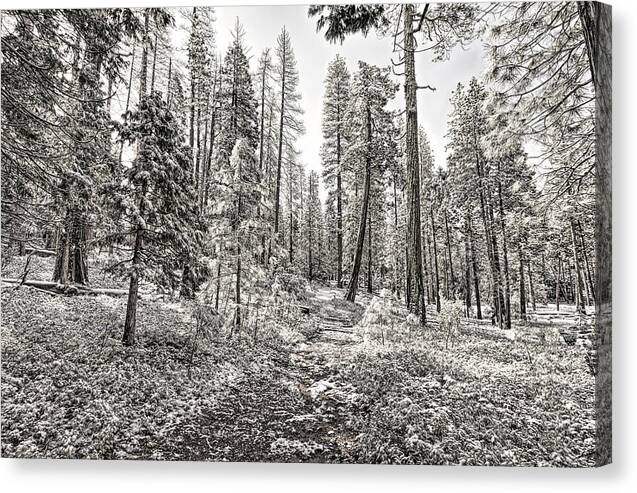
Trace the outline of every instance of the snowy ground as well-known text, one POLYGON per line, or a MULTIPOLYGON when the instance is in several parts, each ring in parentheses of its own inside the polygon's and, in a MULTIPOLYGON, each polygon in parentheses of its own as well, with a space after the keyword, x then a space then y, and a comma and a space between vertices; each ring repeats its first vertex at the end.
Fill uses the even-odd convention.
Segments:
POLYGON ((223 334, 200 345, 191 364, 193 326, 188 307, 156 300, 141 300, 139 310, 139 346, 129 349, 119 343, 125 303, 123 298, 51 295, 28 288, 2 290, 2 455, 8 457, 134 458, 233 461, 294 461, 455 464, 592 465, 594 445, 594 379, 588 370, 586 349, 579 344, 567 345, 545 326, 561 327, 561 322, 515 326, 515 336, 491 337, 498 330, 476 321, 463 321, 463 329, 449 342, 432 312, 428 328, 420 331, 405 330, 407 315, 399 304, 391 306, 381 340, 360 321, 371 321, 370 310, 382 301, 360 292, 356 305, 343 301, 343 291, 315 284, 308 296, 309 312, 282 337, 275 331, 260 330, 257 339, 246 334, 230 339, 223 334))

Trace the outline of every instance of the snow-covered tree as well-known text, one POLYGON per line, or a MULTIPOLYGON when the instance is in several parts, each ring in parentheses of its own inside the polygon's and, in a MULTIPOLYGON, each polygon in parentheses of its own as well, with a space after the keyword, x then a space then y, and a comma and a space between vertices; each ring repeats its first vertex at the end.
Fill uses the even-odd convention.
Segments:
POLYGON ((348 145, 346 131, 345 119, 349 96, 350 76, 344 58, 339 55, 329 64, 324 86, 325 90, 323 102, 322 123, 323 142, 321 148, 321 157, 323 168, 323 177, 328 193, 328 201, 335 202, 336 220, 336 278, 338 287, 342 287, 343 267, 343 213, 344 191, 342 163, 344 152, 348 145))

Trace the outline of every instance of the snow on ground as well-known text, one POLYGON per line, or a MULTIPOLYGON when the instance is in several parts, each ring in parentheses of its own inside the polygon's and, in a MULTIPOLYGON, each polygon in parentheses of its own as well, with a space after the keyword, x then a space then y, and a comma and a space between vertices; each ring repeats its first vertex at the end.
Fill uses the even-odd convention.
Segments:
POLYGON ((299 326, 284 328, 293 338, 260 327, 257 340, 246 334, 230 339, 224 333, 193 348, 194 323, 187 305, 150 299, 139 301, 139 346, 125 349, 120 342, 125 306, 125 298, 50 295, 25 287, 2 291, 2 455, 12 457, 128 458, 251 461, 293 461, 456 464, 592 465, 594 445, 594 380, 587 365, 585 348, 558 340, 525 336, 544 329, 528 324, 514 329, 525 337, 485 337, 500 330, 466 319, 449 344, 432 309, 426 329, 416 327, 398 301, 360 293, 356 303, 345 302, 343 290, 315 284, 306 298, 311 311, 301 325, 316 328, 299 332, 299 326), (382 337, 369 329, 383 316, 385 325, 382 337))

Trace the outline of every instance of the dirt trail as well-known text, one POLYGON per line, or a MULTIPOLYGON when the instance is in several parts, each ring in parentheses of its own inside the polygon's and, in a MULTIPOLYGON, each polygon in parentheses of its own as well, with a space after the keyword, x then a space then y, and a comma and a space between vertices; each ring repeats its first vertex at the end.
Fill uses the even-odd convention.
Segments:
POLYGON ((361 297, 361 302, 354 304, 343 301, 344 293, 342 289, 319 286, 311 303, 311 316, 316 317, 319 330, 316 337, 309 341, 299 344, 292 353, 288 378, 301 392, 307 405, 306 413, 294 416, 292 420, 298 423, 305 423, 293 434, 278 440, 282 447, 291 440, 291 457, 298 460, 308 460, 333 461, 341 459, 347 452, 349 440, 346 423, 348 399, 352 396, 354 390, 351 384, 342 380, 338 368, 350 358, 355 347, 361 342, 353 330, 364 310, 365 299, 361 297))
POLYGON ((348 449, 354 438, 347 424, 354 389, 351 383, 344 381, 338 369, 352 356, 361 339, 353 332, 368 300, 364 293, 356 303, 344 302, 344 290, 316 285, 309 303, 309 314, 318 329, 310 340, 298 344, 293 348, 288 360, 273 367, 273 373, 246 372, 241 379, 226 387, 225 392, 202 411, 191 427, 179 431, 181 444, 179 451, 167 451, 170 455, 189 460, 306 462, 348 462, 348 449))

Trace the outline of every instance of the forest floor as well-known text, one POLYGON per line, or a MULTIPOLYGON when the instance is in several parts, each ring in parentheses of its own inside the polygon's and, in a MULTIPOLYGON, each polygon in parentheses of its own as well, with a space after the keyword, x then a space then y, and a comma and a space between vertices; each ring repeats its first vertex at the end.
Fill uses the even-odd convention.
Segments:
MULTIPOLYGON (((517 325, 506 334, 484 321, 463 319, 461 331, 449 340, 433 312, 426 329, 413 330, 400 303, 361 292, 355 304, 343 301, 343 290, 315 284, 304 294, 309 313, 265 319, 253 334, 243 333, 230 338, 223 332, 193 347, 194 328, 192 308, 187 304, 151 298, 139 300, 137 346, 123 348, 120 340, 126 301, 124 297, 53 295, 24 286, 2 288, 2 455, 6 457, 111 458, 177 460, 545 465, 585 466, 594 464, 594 378, 589 371, 586 348, 579 343, 565 344, 558 331, 575 323, 571 307, 563 307, 558 315, 551 306, 541 308, 530 323, 517 325)), ((33 263, 34 279, 50 268, 50 258, 33 263)))

